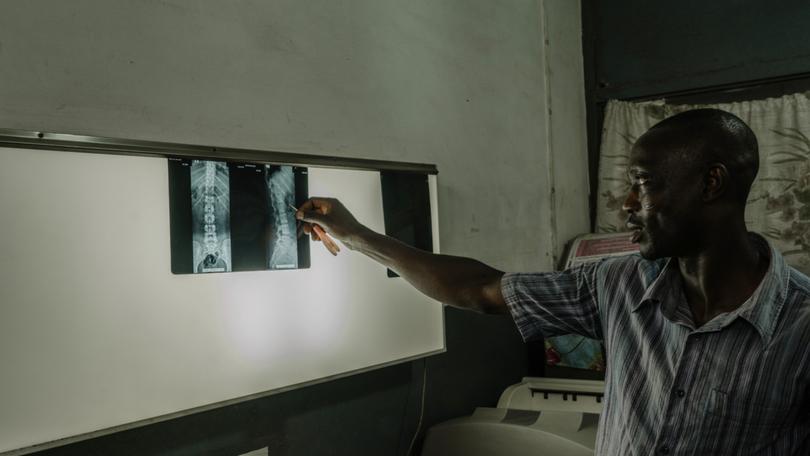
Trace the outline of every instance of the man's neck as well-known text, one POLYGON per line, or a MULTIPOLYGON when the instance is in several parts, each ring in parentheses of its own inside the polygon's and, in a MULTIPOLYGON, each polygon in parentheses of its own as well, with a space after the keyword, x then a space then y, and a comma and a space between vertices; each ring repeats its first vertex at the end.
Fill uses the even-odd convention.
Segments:
POLYGON ((768 269, 769 257, 767 252, 762 252, 757 243, 743 228, 704 243, 707 247, 694 256, 677 258, 686 297, 692 311, 695 326, 699 327, 720 314, 736 310, 750 297, 759 285, 768 269))

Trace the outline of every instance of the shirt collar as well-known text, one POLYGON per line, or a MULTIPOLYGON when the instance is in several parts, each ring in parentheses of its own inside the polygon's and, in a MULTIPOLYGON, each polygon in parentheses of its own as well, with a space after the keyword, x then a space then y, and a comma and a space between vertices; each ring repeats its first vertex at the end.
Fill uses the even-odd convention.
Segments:
POLYGON ((642 268, 642 273, 646 287, 645 292, 640 300, 633 305, 632 310, 634 312, 638 310, 643 304, 650 302, 661 302, 671 293, 672 285, 675 279, 679 279, 677 268, 677 263, 671 258, 647 262, 645 262, 642 268))
POLYGON ((750 298, 735 311, 739 316, 752 324, 758 331, 767 345, 772 338, 782 309, 786 298, 790 279, 790 269, 781 253, 771 244, 760 236, 756 235, 757 240, 770 252, 770 261, 768 269, 761 282, 750 298))
MULTIPOLYGON (((765 343, 769 343, 773 336, 787 293, 790 277, 790 269, 781 253, 771 244, 761 236, 751 233, 753 238, 762 246, 764 251, 770 251, 770 260, 768 269, 759 285, 752 295, 737 309, 731 313, 743 318, 756 328, 765 343)), ((634 304, 632 308, 633 313, 643 305, 649 302, 665 302, 673 298, 683 299, 682 292, 679 288, 681 281, 676 261, 671 258, 650 263, 643 269, 643 274, 648 285, 640 301, 634 304), (678 296, 668 296, 676 293, 678 296)))

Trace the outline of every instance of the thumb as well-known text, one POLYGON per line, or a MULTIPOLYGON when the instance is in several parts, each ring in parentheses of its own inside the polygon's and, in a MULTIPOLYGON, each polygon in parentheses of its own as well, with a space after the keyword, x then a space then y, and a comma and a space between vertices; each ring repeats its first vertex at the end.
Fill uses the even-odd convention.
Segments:
POLYGON ((309 223, 314 223, 323 224, 326 217, 321 213, 317 211, 300 211, 296 213, 296 219, 309 223))

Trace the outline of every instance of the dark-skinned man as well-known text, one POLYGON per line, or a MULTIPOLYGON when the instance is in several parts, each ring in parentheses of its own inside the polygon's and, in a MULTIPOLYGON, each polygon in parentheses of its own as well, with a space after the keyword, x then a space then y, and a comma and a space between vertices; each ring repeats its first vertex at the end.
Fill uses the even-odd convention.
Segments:
POLYGON ((693 455, 810 455, 810 279, 791 267, 764 238, 745 229, 744 214, 749 190, 758 170, 758 145, 754 134, 740 118, 720 110, 704 109, 683 112, 660 122, 640 137, 631 150, 628 172, 631 187, 623 206, 633 241, 640 244, 640 255, 611 259, 556 273, 505 273, 474 260, 419 251, 362 226, 337 199, 312 198, 295 215, 304 222, 304 230, 318 240, 311 227, 316 224, 349 247, 394 270, 423 293, 449 305, 489 313, 510 313, 525 340, 570 333, 603 340, 607 354, 606 388, 596 447, 598 455, 688 454, 693 455))

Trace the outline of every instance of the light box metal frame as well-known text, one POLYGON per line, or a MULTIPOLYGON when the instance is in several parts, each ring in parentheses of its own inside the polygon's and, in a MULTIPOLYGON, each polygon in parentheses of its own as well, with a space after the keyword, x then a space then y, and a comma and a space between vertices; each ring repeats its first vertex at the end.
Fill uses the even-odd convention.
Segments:
POLYGON ((436 165, 428 164, 332 156, 224 147, 114 138, 75 134, 0 128, 0 147, 93 153, 117 155, 129 155, 159 157, 186 157, 190 158, 250 162, 266 164, 288 165, 378 171, 395 171, 437 175, 438 171, 436 165))

